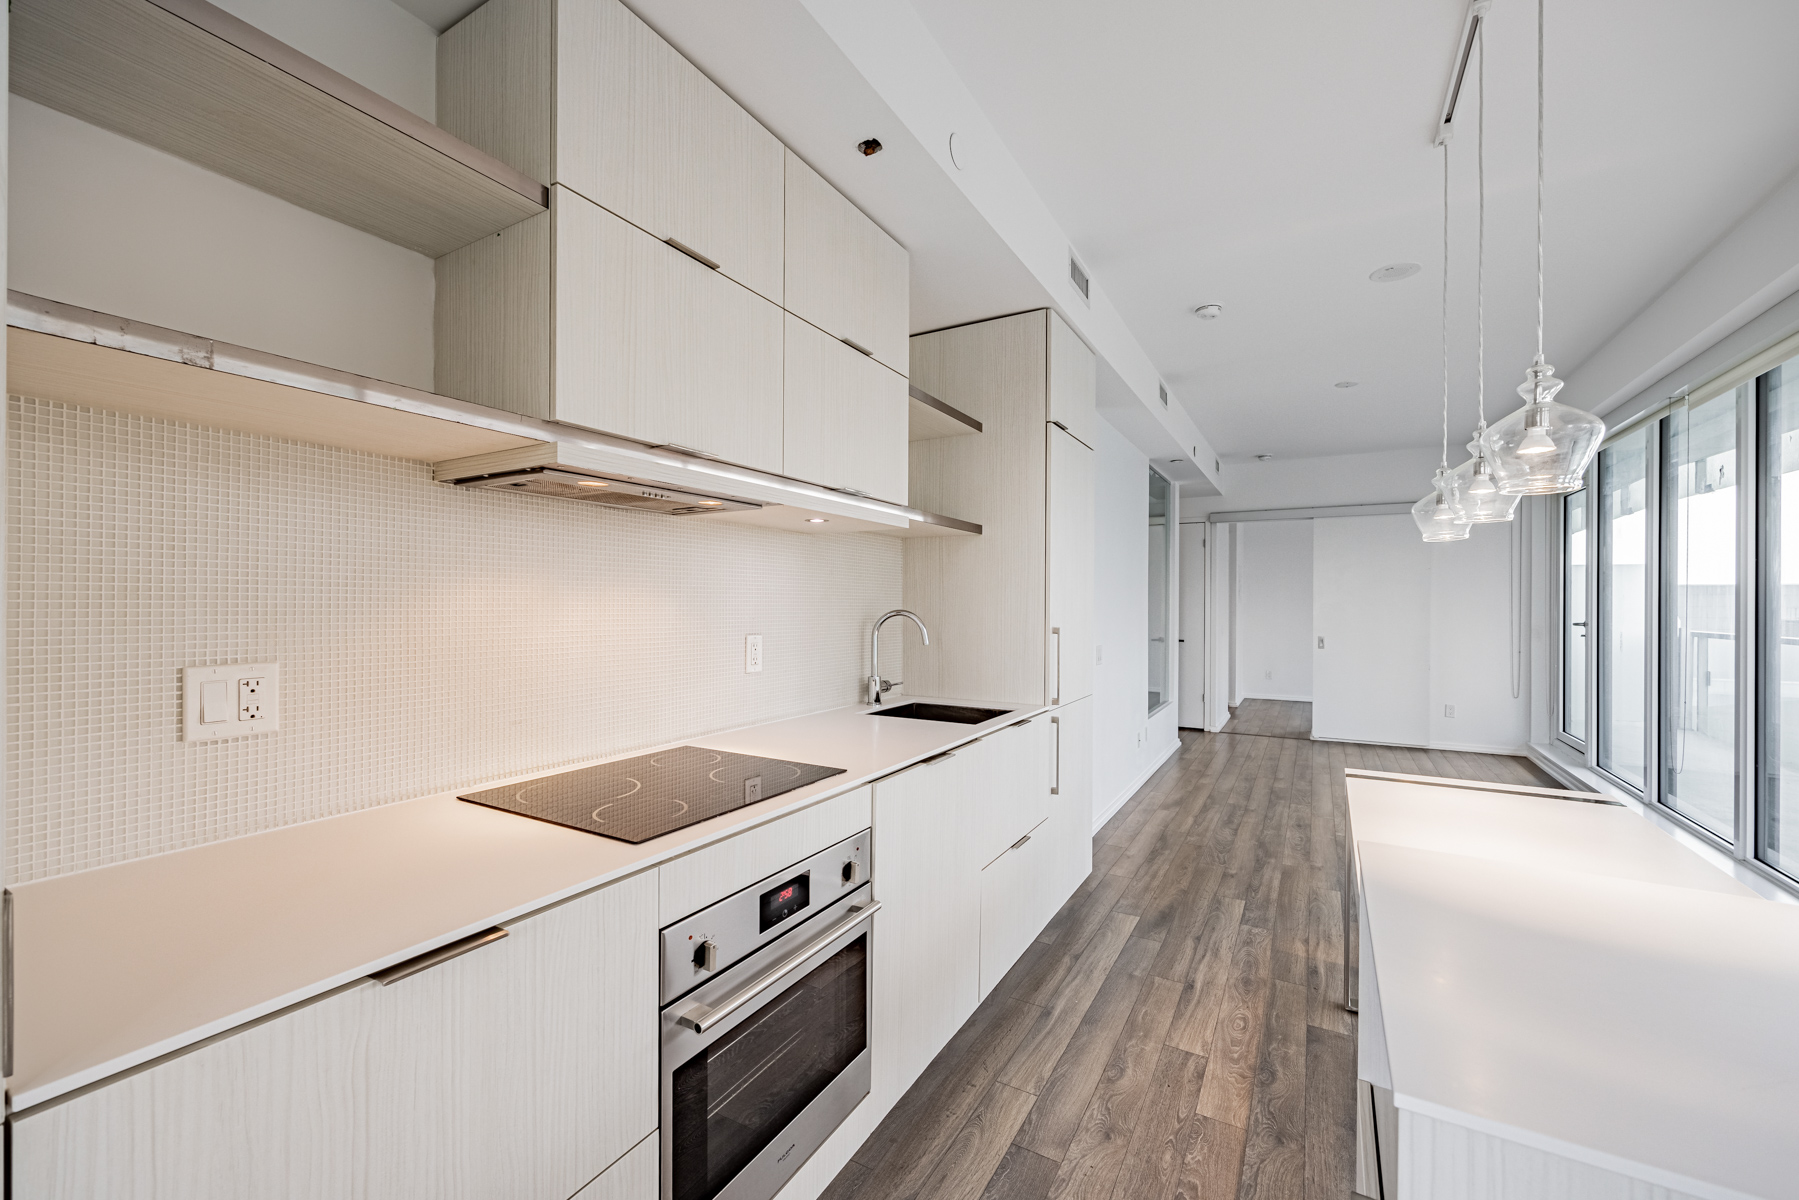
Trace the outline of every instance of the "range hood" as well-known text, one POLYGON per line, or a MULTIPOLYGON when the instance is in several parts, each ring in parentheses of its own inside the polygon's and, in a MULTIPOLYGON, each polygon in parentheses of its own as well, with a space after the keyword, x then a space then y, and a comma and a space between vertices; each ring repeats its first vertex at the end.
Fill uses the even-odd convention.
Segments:
POLYGON ((724 496, 707 495, 671 488, 662 484, 624 476, 590 474, 546 468, 535 468, 455 480, 458 487, 520 492, 610 506, 682 516, 759 509, 761 504, 724 496))

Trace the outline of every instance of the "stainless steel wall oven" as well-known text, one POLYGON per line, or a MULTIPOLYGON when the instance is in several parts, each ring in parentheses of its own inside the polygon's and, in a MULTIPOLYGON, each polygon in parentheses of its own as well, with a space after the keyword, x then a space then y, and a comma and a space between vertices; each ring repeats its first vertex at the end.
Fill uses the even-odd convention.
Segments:
POLYGON ((867 830, 662 930, 661 1129, 663 1200, 769 1200, 868 1093, 870 1085, 869 982, 874 915, 880 905, 872 899, 870 837, 867 830))

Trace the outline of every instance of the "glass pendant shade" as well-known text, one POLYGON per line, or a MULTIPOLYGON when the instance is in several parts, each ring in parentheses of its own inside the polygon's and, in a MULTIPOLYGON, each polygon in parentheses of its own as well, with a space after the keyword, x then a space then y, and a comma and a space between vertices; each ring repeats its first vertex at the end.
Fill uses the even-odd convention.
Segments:
POLYGON ((1463 540, 1469 538, 1471 525, 1460 519, 1451 503, 1454 485, 1452 473, 1439 470, 1433 481, 1433 490, 1414 505, 1411 511, 1415 522, 1418 526, 1424 541, 1432 542, 1463 540))
POLYGON ((1483 425, 1467 445, 1471 458, 1451 472, 1450 502, 1457 519, 1472 524, 1509 522, 1513 520, 1521 496, 1505 494, 1499 490, 1490 463, 1486 457, 1482 439, 1486 431, 1483 425))
POLYGON ((1483 441, 1498 490, 1508 496, 1570 493, 1583 487, 1583 478, 1604 437, 1605 425, 1599 417, 1553 401, 1564 382, 1554 377, 1553 370, 1540 356, 1527 371, 1526 381, 1517 390, 1526 403, 1488 430, 1483 441))

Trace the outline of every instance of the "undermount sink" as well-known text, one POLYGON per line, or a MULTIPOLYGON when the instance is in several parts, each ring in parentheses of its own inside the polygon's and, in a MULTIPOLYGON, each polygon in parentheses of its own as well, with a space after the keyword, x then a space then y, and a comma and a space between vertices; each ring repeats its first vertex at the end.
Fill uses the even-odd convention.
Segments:
POLYGON ((1005 710, 920 702, 911 702, 897 706, 873 709, 868 715, 883 716, 971 725, 982 723, 1007 714, 1010 710, 1005 710))

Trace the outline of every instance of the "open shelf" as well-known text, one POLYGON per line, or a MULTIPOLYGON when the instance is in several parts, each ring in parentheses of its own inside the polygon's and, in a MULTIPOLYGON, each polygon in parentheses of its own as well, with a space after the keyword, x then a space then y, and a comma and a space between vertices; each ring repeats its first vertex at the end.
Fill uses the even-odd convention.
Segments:
POLYGON ((433 259, 544 211, 548 198, 541 184, 204 0, 12 0, 10 90, 27 98, 162 150, 433 259))
POLYGON ((762 507, 743 512, 702 517, 814 533, 873 532, 902 537, 980 535, 980 525, 694 456, 521 416, 415 389, 14 292, 8 293, 7 388, 13 394, 239 432, 433 463, 435 478, 446 482, 494 472, 549 467, 636 479, 685 490, 746 500, 762 507))
POLYGON ((981 422, 908 382, 910 402, 909 441, 914 442, 981 432, 983 427, 981 422))

